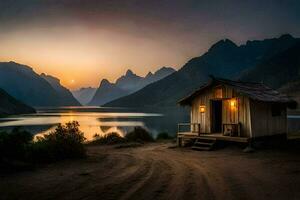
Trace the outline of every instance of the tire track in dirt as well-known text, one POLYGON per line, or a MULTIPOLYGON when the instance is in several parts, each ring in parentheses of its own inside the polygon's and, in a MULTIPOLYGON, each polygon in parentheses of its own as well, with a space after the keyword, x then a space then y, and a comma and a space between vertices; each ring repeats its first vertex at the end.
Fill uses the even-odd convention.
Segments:
POLYGON ((170 149, 164 144, 150 144, 138 148, 116 149, 112 147, 97 147, 89 149, 89 157, 83 160, 58 163, 30 172, 26 172, 15 175, 0 177, 0 199, 75 199, 104 199, 146 199, 170 199, 174 200, 185 199, 191 200, 196 199, 281 199, 288 197, 292 199, 299 199, 300 194, 297 187, 300 183, 299 177, 296 173, 290 174, 291 170, 297 172, 300 166, 288 160, 299 160, 296 156, 286 157, 291 154, 274 154, 271 159, 281 162, 281 165, 270 168, 268 162, 271 153, 265 155, 262 151, 263 160, 254 156, 247 156, 234 150, 227 150, 212 152, 197 152, 186 149, 170 149))
POLYGON ((205 174, 200 173, 198 169, 192 166, 188 163, 186 163, 181 160, 177 160, 172 156, 171 158, 169 154, 165 154, 165 148, 161 149, 162 148, 151 148, 141 152, 137 155, 133 155, 141 162, 152 161, 149 173, 143 175, 142 180, 132 185, 128 192, 124 195, 123 195, 121 199, 192 199, 199 199, 199 197, 203 197, 205 199, 215 199, 204 175, 205 174))

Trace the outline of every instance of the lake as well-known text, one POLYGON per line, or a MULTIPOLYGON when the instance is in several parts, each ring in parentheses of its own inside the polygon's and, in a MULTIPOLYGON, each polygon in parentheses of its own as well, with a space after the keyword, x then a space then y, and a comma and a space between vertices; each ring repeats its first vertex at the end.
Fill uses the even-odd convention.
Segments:
MULTIPOLYGON (((132 108, 131 109, 125 108, 86 107, 82 106, 80 107, 59 107, 37 108, 37 113, 33 114, 19 115, 2 118, 0 118, 0 130, 10 130, 16 126, 29 131, 35 135, 39 135, 46 134, 54 130, 59 123, 63 124, 70 121, 78 121, 80 125, 80 130, 83 131, 87 140, 91 140, 95 134, 104 135, 111 132, 116 132, 123 135, 132 130, 137 126, 144 127, 155 136, 160 132, 167 132, 171 135, 175 135, 177 131, 177 123, 182 122, 189 122, 189 111, 181 108, 150 109, 132 108)), ((288 115, 288 122, 289 132, 295 132, 300 130, 300 115, 288 115)))
POLYGON ((133 130, 137 126, 143 127, 145 128, 155 135, 160 130, 157 130, 153 127, 148 127, 145 121, 154 120, 154 118, 163 118, 164 114, 156 113, 131 112, 121 108, 115 109, 111 108, 91 107, 60 107, 58 108, 38 108, 36 114, 17 115, 0 119, 0 130, 9 130, 15 127, 19 127, 23 129, 27 130, 36 135, 45 134, 54 130, 59 123, 63 124, 70 121, 78 121, 80 125, 80 130, 83 131, 87 140, 91 140, 95 134, 103 135, 112 132, 116 132, 122 135, 129 131, 133 130))

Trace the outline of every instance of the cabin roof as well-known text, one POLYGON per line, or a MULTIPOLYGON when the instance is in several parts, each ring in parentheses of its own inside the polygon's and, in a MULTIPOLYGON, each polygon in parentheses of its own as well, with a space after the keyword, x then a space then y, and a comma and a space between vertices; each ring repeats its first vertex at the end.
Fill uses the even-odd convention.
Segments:
POLYGON ((290 99, 287 95, 279 93, 279 92, 261 83, 247 82, 235 81, 226 79, 211 77, 211 80, 206 84, 202 86, 198 89, 188 96, 182 99, 178 102, 181 105, 191 105, 191 101, 205 90, 213 86, 220 85, 224 85, 228 86, 232 88, 238 93, 246 96, 250 98, 251 99, 264 102, 277 103, 282 103, 286 104, 290 107, 294 107, 297 105, 296 101, 290 99))

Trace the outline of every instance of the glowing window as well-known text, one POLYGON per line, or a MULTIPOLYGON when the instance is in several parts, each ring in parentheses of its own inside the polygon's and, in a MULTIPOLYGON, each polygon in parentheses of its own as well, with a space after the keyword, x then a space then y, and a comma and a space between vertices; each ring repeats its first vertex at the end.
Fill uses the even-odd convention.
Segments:
POLYGON ((222 98, 223 97, 223 93, 222 88, 216 88, 215 91, 215 98, 222 98))

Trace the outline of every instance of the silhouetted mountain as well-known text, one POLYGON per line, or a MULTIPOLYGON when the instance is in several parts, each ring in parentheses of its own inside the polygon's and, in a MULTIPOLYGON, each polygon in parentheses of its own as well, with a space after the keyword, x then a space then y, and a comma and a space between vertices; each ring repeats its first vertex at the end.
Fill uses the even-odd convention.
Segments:
POLYGON ((250 81, 261 82, 274 88, 279 88, 289 83, 295 81, 300 80, 300 42, 299 42, 285 51, 278 53, 249 70, 245 71, 240 78, 241 80, 250 81))
POLYGON ((111 83, 109 83, 106 79, 102 80, 102 81, 94 96, 89 104, 90 105, 102 105, 108 102, 126 95, 130 94, 139 90, 147 85, 163 78, 171 74, 175 71, 173 68, 167 67, 162 67, 162 68, 158 70, 153 74, 150 71, 146 77, 142 77, 135 74, 130 70, 127 70, 126 74, 122 76, 118 79, 117 80, 115 84, 111 83))
POLYGON ((91 105, 102 105, 110 101, 121 97, 127 94, 127 91, 124 90, 113 84, 108 81, 109 80, 103 79, 100 84, 100 85, 90 103, 88 104, 91 105))
POLYGON ((149 72, 144 79, 142 84, 143 86, 141 87, 145 87, 144 86, 157 81, 171 74, 176 71, 173 68, 169 67, 162 67, 153 74, 152 72, 149 72))
POLYGON ((9 94, 15 98, 23 102, 28 105, 35 106, 70 106, 74 105, 69 102, 65 102, 63 97, 43 78, 39 75, 33 71, 33 69, 25 65, 23 65, 13 62, 0 62, 0 88, 2 88, 9 94))
POLYGON ((74 97, 83 105, 87 105, 92 99, 95 94, 96 90, 96 88, 88 87, 86 88, 81 88, 77 90, 71 91, 74 97))
POLYGON ((116 86, 120 88, 121 89, 131 91, 136 90, 137 86, 137 83, 142 82, 140 81, 144 78, 134 74, 130 69, 128 70, 127 70, 126 74, 117 79, 116 84, 116 86))
POLYGON ((278 38, 269 39, 258 41, 247 41, 245 45, 238 46, 228 39, 222 40, 216 43, 205 53, 202 56, 194 58, 187 62, 181 69, 169 76, 159 81, 153 83, 134 93, 111 102, 104 106, 129 107, 160 106, 175 106, 177 101, 205 83, 208 79, 209 75, 214 75, 220 77, 232 79, 238 78, 243 70, 248 70, 279 53, 284 51, 297 43, 300 39, 296 39, 289 35, 284 35, 278 38))
POLYGON ((0 89, 0 115, 9 115, 20 114, 35 113, 35 111, 32 107, 28 106, 12 97, 7 92, 2 89, 0 89))
POLYGON ((58 94, 60 98, 60 102, 65 105, 80 106, 81 104, 77 101, 69 90, 60 84, 60 80, 57 78, 50 75, 47 75, 43 73, 40 76, 46 80, 55 90, 58 94))

